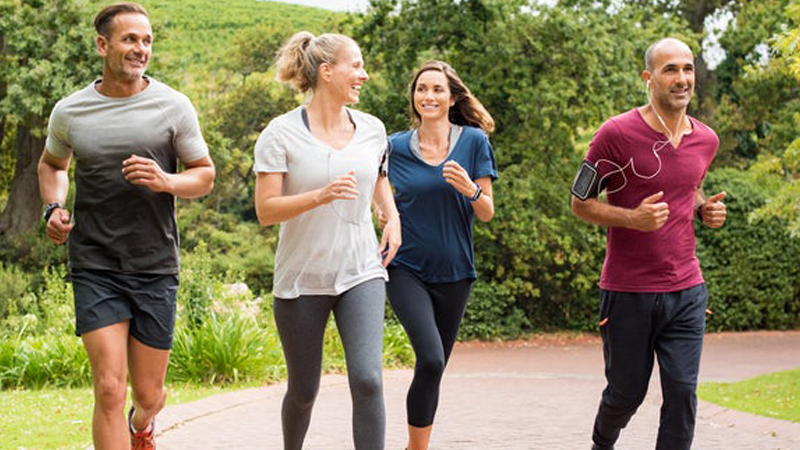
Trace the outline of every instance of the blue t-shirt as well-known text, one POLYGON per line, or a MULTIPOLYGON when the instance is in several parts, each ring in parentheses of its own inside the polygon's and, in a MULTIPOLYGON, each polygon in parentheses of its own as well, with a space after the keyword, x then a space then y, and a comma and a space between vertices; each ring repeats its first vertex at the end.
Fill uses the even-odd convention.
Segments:
POLYGON ((497 178, 496 164, 491 145, 485 133, 479 128, 464 126, 460 135, 445 160, 436 166, 428 164, 411 149, 411 139, 414 131, 399 132, 390 136, 389 179, 395 190, 395 201, 401 218, 402 232, 402 245, 390 266, 400 265, 414 273, 424 282, 435 283, 453 282, 467 278, 476 279, 473 249, 472 224, 474 213, 469 199, 447 183, 442 174, 445 161, 454 160, 465 169, 473 180, 485 177, 497 178))

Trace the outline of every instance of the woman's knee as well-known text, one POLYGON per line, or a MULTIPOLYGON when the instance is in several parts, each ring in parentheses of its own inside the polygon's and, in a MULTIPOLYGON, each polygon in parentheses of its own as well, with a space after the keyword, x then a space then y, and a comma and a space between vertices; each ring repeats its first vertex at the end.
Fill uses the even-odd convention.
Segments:
POLYGON ((382 370, 377 370, 375 371, 360 371, 349 375, 350 388, 354 397, 363 398, 368 398, 376 396, 381 396, 383 392, 382 377, 382 370))
POLYGON ((302 384, 290 382, 285 399, 288 402, 296 408, 304 409, 312 407, 315 401, 318 391, 319 384, 315 385, 308 383, 302 384))
POLYGON ((419 375, 426 377, 426 378, 435 380, 440 379, 443 374, 446 364, 443 355, 419 355, 415 367, 415 372, 419 375))

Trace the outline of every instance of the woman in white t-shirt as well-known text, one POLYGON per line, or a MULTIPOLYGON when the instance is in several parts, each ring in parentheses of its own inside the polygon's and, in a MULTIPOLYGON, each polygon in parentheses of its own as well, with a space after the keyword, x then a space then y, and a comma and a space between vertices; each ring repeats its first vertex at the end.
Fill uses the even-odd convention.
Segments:
POLYGON ((329 316, 333 312, 345 352, 353 404, 353 436, 356 450, 383 450, 385 434, 385 411, 382 391, 382 347, 386 268, 400 246, 400 222, 386 174, 387 139, 384 124, 374 116, 345 107, 358 102, 362 84, 368 79, 359 47, 352 39, 342 35, 324 34, 317 37, 307 32, 300 32, 290 38, 278 53, 277 78, 308 94, 307 103, 272 120, 261 134, 255 147, 256 211, 262 225, 281 224, 275 262, 274 293, 274 314, 287 364, 288 386, 282 409, 284 448, 294 450, 302 448, 320 381, 324 330, 329 316), (373 227, 370 206, 373 201, 388 218, 379 244, 373 227))

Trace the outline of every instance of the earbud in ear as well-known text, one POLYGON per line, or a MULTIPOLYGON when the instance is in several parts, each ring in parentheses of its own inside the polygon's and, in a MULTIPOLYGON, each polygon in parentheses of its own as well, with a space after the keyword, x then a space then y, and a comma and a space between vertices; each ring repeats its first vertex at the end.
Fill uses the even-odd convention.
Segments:
POLYGON ((651 81, 649 78, 646 82, 646 86, 648 89, 651 83, 651 81))

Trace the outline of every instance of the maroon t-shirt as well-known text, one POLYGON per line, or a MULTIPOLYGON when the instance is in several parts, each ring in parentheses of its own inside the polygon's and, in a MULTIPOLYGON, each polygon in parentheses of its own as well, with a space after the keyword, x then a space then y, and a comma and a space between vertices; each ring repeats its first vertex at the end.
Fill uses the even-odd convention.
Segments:
POLYGON ((694 118, 689 117, 693 128, 691 133, 684 135, 677 150, 669 143, 666 135, 653 129, 645 122, 637 108, 610 119, 604 123, 594 136, 585 159, 595 165, 606 186, 609 204, 633 210, 647 197, 663 190, 664 196, 658 201, 668 203, 670 214, 664 226, 656 231, 646 232, 620 227, 608 227, 605 261, 600 280, 600 287, 605 290, 628 292, 670 292, 688 288, 704 282, 695 252, 696 246, 693 223, 696 191, 700 185, 717 151, 719 140, 714 131, 694 118))

